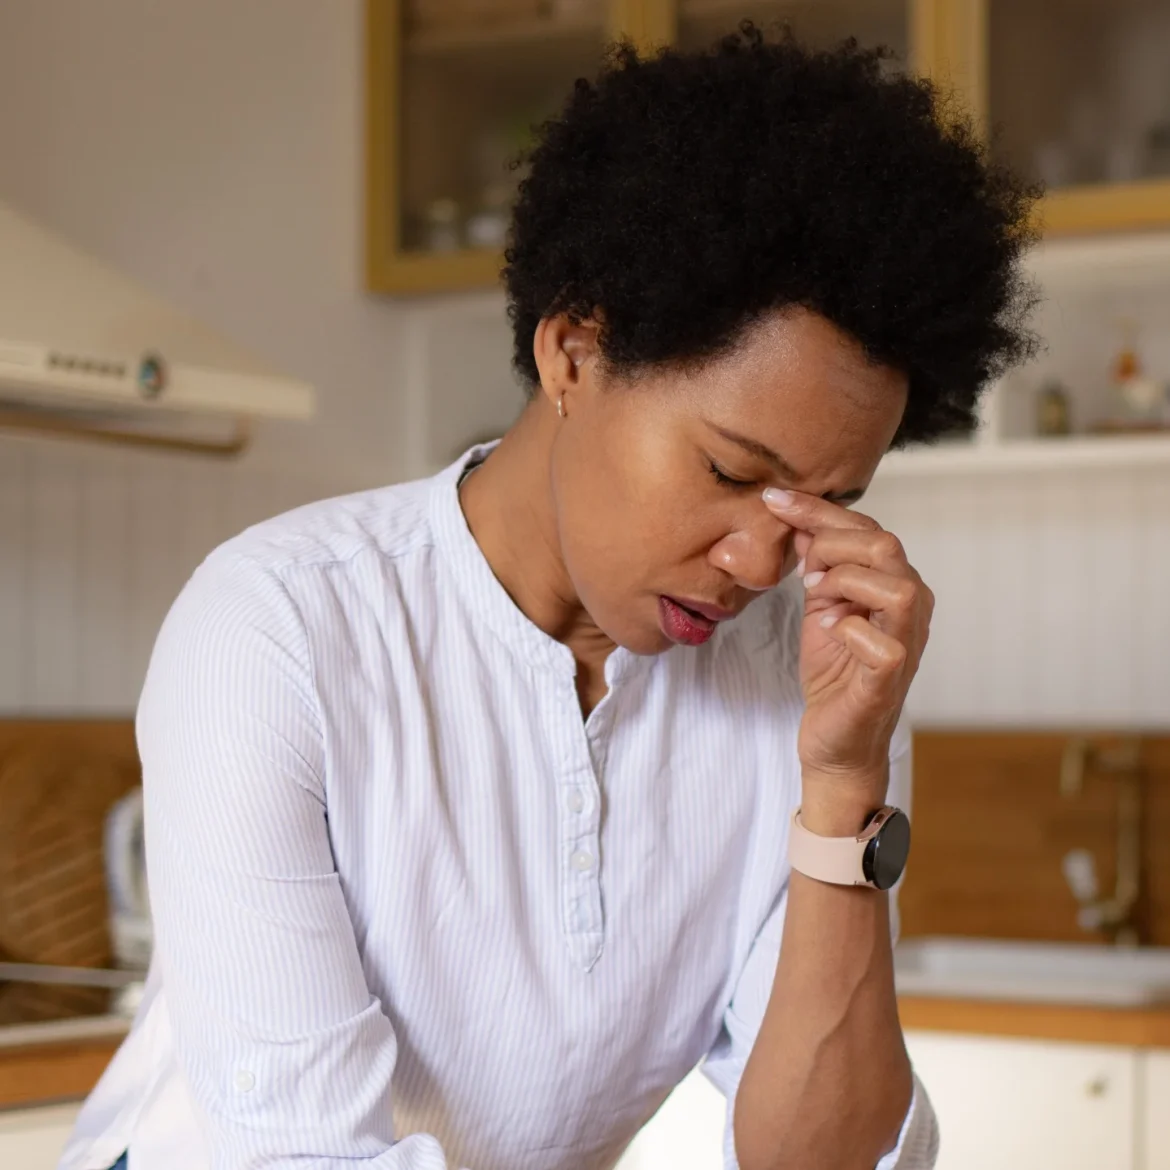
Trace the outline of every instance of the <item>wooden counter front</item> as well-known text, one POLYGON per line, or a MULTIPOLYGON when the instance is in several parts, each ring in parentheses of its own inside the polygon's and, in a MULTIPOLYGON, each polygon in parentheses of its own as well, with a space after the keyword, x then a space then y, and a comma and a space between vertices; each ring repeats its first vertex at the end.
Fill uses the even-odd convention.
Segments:
POLYGON ((913 996, 899 997, 899 1012, 903 1028, 965 1034, 1096 1043, 1128 1047, 1147 1047, 1170 1048, 1170 1004, 1158 1007, 1126 1008, 913 996))
POLYGON ((122 1037, 113 1036, 50 1042, 10 1048, 0 1048, 0 1109, 46 1104, 51 1101, 84 1098, 95 1085, 119 1046, 122 1037))

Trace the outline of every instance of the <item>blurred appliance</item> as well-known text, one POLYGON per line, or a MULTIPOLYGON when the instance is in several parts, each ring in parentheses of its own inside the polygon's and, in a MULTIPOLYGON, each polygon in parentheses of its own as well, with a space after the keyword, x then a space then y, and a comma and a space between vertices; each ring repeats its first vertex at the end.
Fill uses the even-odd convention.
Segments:
POLYGON ((249 419, 265 416, 308 420, 316 411, 313 387, 265 368, 240 348, 0 202, 0 427, 63 433, 141 445, 166 446, 217 454, 236 454, 246 445, 249 419), (221 435, 234 421, 235 430, 227 440, 221 435))
POLYGON ((143 791, 139 787, 120 799, 106 815, 104 831, 105 858, 110 910, 110 928, 114 962, 120 966, 144 969, 149 965, 152 936, 146 877, 143 822, 143 791))

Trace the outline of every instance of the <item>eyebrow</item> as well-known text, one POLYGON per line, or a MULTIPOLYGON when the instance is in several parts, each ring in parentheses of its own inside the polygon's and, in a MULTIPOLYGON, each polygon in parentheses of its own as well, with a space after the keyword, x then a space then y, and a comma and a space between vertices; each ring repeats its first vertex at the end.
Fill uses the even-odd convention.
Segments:
MULTIPOLYGON (((725 439, 739 446, 749 454, 769 464, 782 476, 793 481, 799 481, 804 477, 784 458, 768 446, 756 440, 707 421, 710 428, 725 439)), ((838 493, 826 493, 822 498, 830 502, 846 505, 854 503, 861 499, 865 493, 865 487, 861 487, 838 493)))

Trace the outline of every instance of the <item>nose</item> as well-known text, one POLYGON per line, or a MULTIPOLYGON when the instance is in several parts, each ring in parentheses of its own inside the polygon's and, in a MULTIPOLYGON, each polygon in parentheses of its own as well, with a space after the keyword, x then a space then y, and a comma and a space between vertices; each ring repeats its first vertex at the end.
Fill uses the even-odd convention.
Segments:
POLYGON ((708 559, 712 565, 733 577, 739 586, 758 593, 776 586, 783 575, 791 544, 792 529, 762 508, 759 514, 753 516, 749 522, 742 523, 714 544, 710 550, 708 559))

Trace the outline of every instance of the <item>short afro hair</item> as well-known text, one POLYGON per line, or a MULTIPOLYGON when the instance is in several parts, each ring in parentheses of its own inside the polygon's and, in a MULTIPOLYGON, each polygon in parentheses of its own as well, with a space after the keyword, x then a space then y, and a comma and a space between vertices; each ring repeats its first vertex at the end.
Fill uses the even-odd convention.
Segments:
POLYGON ((539 127, 515 204, 504 273, 514 337, 514 367, 533 391, 540 380, 531 348, 540 319, 565 312, 576 323, 595 315, 601 323, 599 346, 607 370, 626 377, 652 366, 689 366, 728 351, 760 316, 787 305, 816 311, 859 341, 871 359, 907 373, 910 396, 894 447, 973 428, 978 394, 989 380, 1034 352, 1035 339, 1024 324, 1036 296, 1019 269, 1022 252, 1035 239, 1029 212, 1039 191, 991 159, 970 123, 932 83, 889 70, 890 52, 847 41, 829 52, 806 49, 785 29, 773 38, 746 21, 706 53, 664 49, 645 59, 626 41, 611 48, 596 80, 578 80, 561 113, 539 127))

